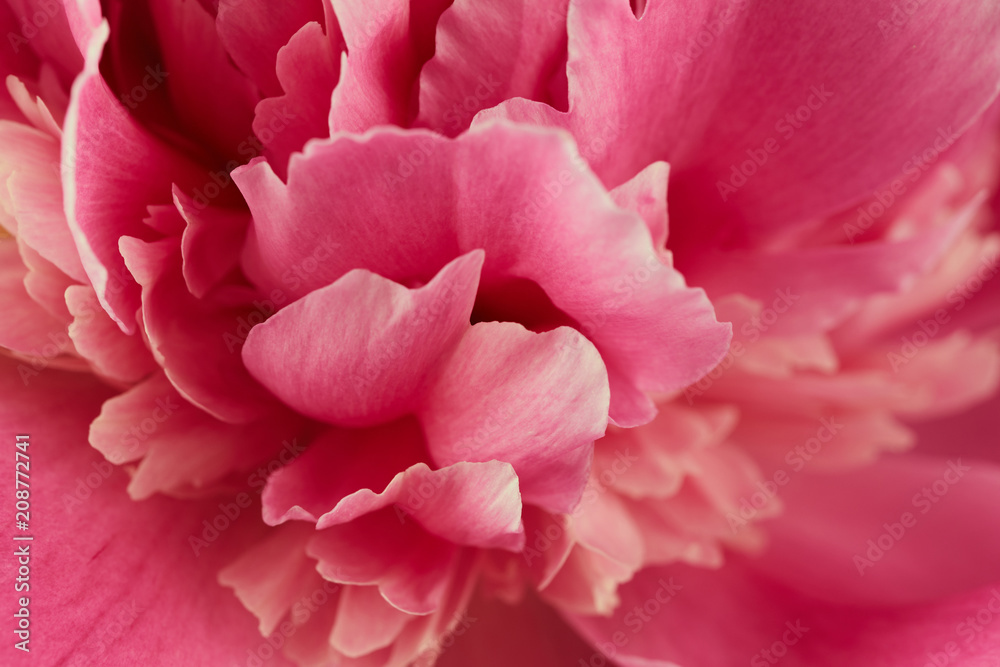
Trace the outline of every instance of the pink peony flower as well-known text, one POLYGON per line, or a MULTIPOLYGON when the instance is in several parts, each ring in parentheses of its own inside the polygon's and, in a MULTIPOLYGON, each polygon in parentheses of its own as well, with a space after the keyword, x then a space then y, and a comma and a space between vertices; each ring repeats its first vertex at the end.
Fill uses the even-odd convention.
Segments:
POLYGON ((4 664, 478 666, 968 665, 1000 664, 1000 422, 1000 229, 998 219, 1000 8, 993 3, 853 2, 835 7, 806 2, 570 0, 491 2, 184 0, 10 0, 0 6, 7 90, 0 97, 0 300, 0 422, 11 453, 4 515, 15 553, 2 561, 12 633, 4 664))

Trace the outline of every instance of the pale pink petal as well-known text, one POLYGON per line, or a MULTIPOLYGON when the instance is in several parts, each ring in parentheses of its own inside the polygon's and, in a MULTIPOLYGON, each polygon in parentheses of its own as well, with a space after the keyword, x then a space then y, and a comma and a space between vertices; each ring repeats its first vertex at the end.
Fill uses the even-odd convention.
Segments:
POLYGON ((10 212, 16 221, 15 233, 23 241, 69 276, 80 282, 86 281, 87 275, 84 271, 72 236, 67 225, 62 205, 62 186, 60 181, 59 142, 46 133, 18 124, 0 122, 0 139, 4 146, 4 157, 0 172, 0 179, 5 172, 10 174, 4 195, 0 195, 0 201, 9 196, 10 212))
POLYGON ((72 349, 72 344, 65 332, 65 323, 51 314, 29 296, 23 284, 27 271, 21 259, 16 241, 8 237, 0 240, 0 308, 4 314, 0 328, 0 346, 28 355, 46 359, 53 358, 72 349))
POLYGON ((64 298, 74 321, 69 325, 68 333, 78 353, 90 362, 96 372, 117 381, 128 383, 135 382, 157 369, 154 359, 138 333, 131 336, 126 335, 102 308, 92 288, 88 286, 76 285, 66 289, 64 298))
POLYGON ((331 645, 340 652, 349 657, 360 657, 391 645, 405 626, 414 616, 401 611, 388 604, 375 586, 349 586, 341 593, 338 603, 337 618, 330 637, 331 645))
POLYGON ((242 354, 249 372, 287 404, 306 415, 332 423, 355 426, 384 423, 414 410, 431 372, 467 329, 483 259, 482 251, 474 251, 450 263, 427 285, 414 291, 366 271, 357 270, 281 310, 267 322, 252 329, 242 354))
POLYGON ((630 180, 613 189, 611 195, 619 207, 637 212, 646 223, 652 236, 654 248, 661 249, 665 246, 668 234, 667 188, 670 169, 666 162, 655 162, 645 168, 630 180))
MULTIPOLYGON (((322 586, 322 582, 315 570, 316 562, 305 554, 306 543, 313 534, 312 527, 299 524, 289 524, 275 529, 263 539, 246 550, 233 562, 220 571, 218 578, 222 585, 232 588, 242 604, 258 617, 261 636, 269 636, 302 598, 309 599, 309 595, 322 586)), ((290 615, 295 623, 304 610, 300 608, 290 615)))
POLYGON ((448 541, 432 536, 413 522, 401 522, 391 510, 383 510, 349 523, 331 527, 318 532, 308 545, 308 554, 319 561, 318 570, 328 581, 361 585, 377 584, 382 595, 396 608, 414 614, 427 614, 440 607, 444 600, 453 570, 459 556, 458 547, 448 541))

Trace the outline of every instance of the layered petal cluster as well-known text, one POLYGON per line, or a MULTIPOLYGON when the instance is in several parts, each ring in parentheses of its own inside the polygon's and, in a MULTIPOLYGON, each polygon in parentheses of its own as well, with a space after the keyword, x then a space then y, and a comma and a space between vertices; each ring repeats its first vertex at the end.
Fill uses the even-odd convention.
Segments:
POLYGON ((33 554, 43 566, 31 581, 32 651, 46 664, 214 664, 342 666, 556 665, 913 664, 943 654, 955 665, 1000 656, 996 627, 982 620, 1000 581, 1000 542, 994 533, 1000 474, 995 438, 1000 369, 999 196, 1000 9, 993 3, 820 2, 521 0, 290 0, 6 0, 0 14, 10 47, 0 59, 0 277, 0 410, 5 442, 30 434, 33 554))

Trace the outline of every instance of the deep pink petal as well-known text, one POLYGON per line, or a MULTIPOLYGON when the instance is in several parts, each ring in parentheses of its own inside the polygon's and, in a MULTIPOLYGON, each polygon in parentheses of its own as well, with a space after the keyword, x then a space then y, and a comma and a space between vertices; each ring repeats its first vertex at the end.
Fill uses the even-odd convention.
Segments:
POLYGON ((217 32, 215 19, 197 2, 174 2, 170 0, 153 0, 149 4, 162 58, 161 68, 151 67, 147 69, 147 78, 143 78, 143 85, 156 86, 166 83, 170 103, 190 137, 215 148, 224 155, 234 157, 252 136, 253 109, 259 98, 254 86, 232 62, 217 32))
POLYGON ((1000 580, 1000 536, 977 528, 996 521, 1000 469, 990 463, 957 457, 947 459, 907 455, 887 455, 875 464, 846 474, 828 475, 798 474, 782 492, 786 512, 766 526, 772 543, 763 558, 755 563, 773 576, 813 596, 845 603, 889 604, 922 601, 965 591, 1000 580))
POLYGON ((279 51, 300 28, 310 21, 322 21, 324 16, 323 3, 319 0, 298 0, 283 3, 279 6, 265 0, 219 0, 216 21, 219 36, 236 65, 255 83, 262 96, 269 97, 280 95, 282 90, 276 71, 276 61, 279 51))
POLYGON ((476 619, 454 637, 453 644, 440 650, 440 658, 436 664, 442 667, 465 667, 469 665, 480 667, 507 667, 514 665, 525 667, 581 667, 580 659, 587 666, 594 652, 577 633, 566 624, 551 607, 533 595, 528 595, 516 606, 496 600, 489 600, 477 595, 466 613, 467 618, 476 619))
POLYGON ((250 221, 249 217, 245 210, 216 207, 200 207, 175 186, 173 194, 174 203, 187 225, 184 230, 181 245, 184 279, 189 291, 196 297, 202 298, 228 274, 238 266, 239 250, 243 244, 250 221))
POLYGON ((286 94, 265 99, 257 106, 253 130, 267 148, 269 161, 280 175, 285 176, 287 163, 292 153, 301 150, 309 139, 329 136, 329 117, 332 93, 339 77, 341 43, 339 33, 328 37, 319 23, 311 22, 302 26, 277 54, 277 73, 286 94))
POLYGON ((906 169, 913 157, 928 149, 938 152, 970 123, 996 96, 1000 65, 997 36, 1000 11, 991 1, 964 3, 959 12, 943 6, 923 6, 898 18, 899 6, 891 0, 861 1, 830 7, 798 2, 781 2, 764 7, 720 0, 706 0, 681 6, 668 0, 649 0, 639 21, 625 1, 571 1, 568 26, 570 112, 561 114, 536 103, 515 99, 486 114, 570 128, 594 169, 609 186, 619 185, 656 160, 668 160, 674 169, 671 209, 682 212, 691 239, 720 237, 751 238, 827 213, 865 196, 906 169), (587 154, 587 147, 601 141, 615 148, 587 154), (903 109, 921 109, 910 121, 900 124, 903 109), (732 176, 739 168, 751 175, 741 180, 732 176), (822 35, 805 41, 802 35, 822 35), (893 62, 891 69, 875 65, 893 62))
POLYGON ((139 289, 126 267, 118 248, 118 239, 125 234, 148 239, 148 229, 142 223, 148 204, 170 204, 172 183, 176 182, 188 187, 204 185, 205 178, 192 163, 152 137, 132 119, 104 82, 98 70, 98 63, 109 31, 106 24, 94 32, 88 50, 87 67, 74 84, 70 107, 66 118, 62 148, 63 188, 67 221, 76 241, 83 265, 103 306, 127 334, 135 331, 135 313, 139 306, 139 289))
POLYGON ((233 423, 247 423, 280 409, 279 405, 248 373, 242 362, 240 351, 250 320, 267 316, 266 308, 275 308, 262 300, 256 305, 251 302, 234 305, 198 299, 189 293, 182 274, 180 242, 176 237, 148 244, 130 237, 122 237, 121 248, 131 272, 142 286, 142 320, 152 353, 178 391, 190 401, 221 420, 233 423))
POLYGON ((331 0, 348 49, 341 62, 340 79, 333 93, 329 119, 330 137, 339 132, 363 132, 377 125, 391 124, 408 127, 411 117, 410 106, 411 92, 423 60, 430 56, 425 47, 426 42, 433 42, 433 28, 442 11, 448 6, 449 0, 414 2, 412 8, 410 0, 375 0, 365 3, 355 3, 342 0, 331 0))
POLYGON ((559 67, 565 66, 567 0, 554 0, 543 2, 520 1, 472 2, 459 0, 442 14, 437 26, 434 57, 425 64, 420 75, 419 104, 420 112, 415 124, 453 137, 466 130, 477 112, 510 98, 518 97, 547 102, 551 101, 550 84, 559 67))
POLYGON ((432 456, 437 464, 446 466, 461 461, 488 461, 496 459, 511 463, 517 473, 524 500, 558 512, 571 511, 582 493, 592 453, 590 443, 603 435, 607 424, 608 389, 606 372, 598 352, 577 333, 565 327, 538 335, 512 323, 481 323, 471 328, 441 369, 422 406, 420 414, 432 456))
MULTIPOLYGON (((141 504, 130 501, 124 490, 128 477, 105 461, 87 445, 87 426, 111 392, 86 375, 47 371, 25 389, 11 363, 0 360, 0 417, 6 442, 15 443, 15 433, 30 434, 31 529, 20 534, 31 535, 31 591, 31 660, 54 665, 71 657, 96 664, 146 664, 157 661, 224 664, 245 660, 247 649, 261 641, 253 619, 232 595, 214 582, 221 558, 232 558, 229 544, 218 544, 197 555, 188 540, 203 531, 202 522, 218 513, 217 503, 195 503, 153 498, 141 504)), ((2 565, 3 578, 13 584, 15 558, 2 565)), ((14 521, 14 503, 4 503, 4 517, 11 526, 14 521)), ((3 472, 6 486, 14 489, 14 465, 3 472)), ((224 543, 241 531, 234 527, 218 539, 224 543)), ((10 596, 4 613, 12 615, 16 598, 10 596)))
POLYGON ((594 645, 593 664, 609 658, 622 667, 669 667, 676 665, 723 667, 740 664, 779 664, 791 667, 838 667, 842 665, 878 665, 888 667, 943 665, 974 667, 991 664, 1000 654, 1000 630, 995 622, 980 626, 975 619, 980 611, 995 618, 994 609, 1000 609, 1000 591, 990 586, 959 597, 901 608, 861 608, 828 604, 796 593, 756 574, 742 562, 734 562, 717 571, 682 566, 649 568, 621 588, 622 604, 611 618, 570 616, 569 623, 594 645))

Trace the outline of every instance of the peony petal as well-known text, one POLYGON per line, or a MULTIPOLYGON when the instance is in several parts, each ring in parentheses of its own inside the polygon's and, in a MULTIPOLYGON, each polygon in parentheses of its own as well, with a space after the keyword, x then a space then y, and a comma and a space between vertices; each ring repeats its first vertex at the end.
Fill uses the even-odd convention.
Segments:
POLYGON ((337 618, 330 637, 331 646, 349 657, 360 657, 391 645, 406 625, 414 617, 393 607, 385 600, 374 586, 348 586, 339 597, 337 618))
POLYGON ((306 556, 305 549, 307 541, 313 534, 313 528, 299 524, 291 524, 273 530, 269 535, 241 554, 238 559, 220 571, 218 579, 222 585, 232 588, 242 604, 259 618, 259 629, 262 636, 269 636, 292 610, 295 603, 318 587, 316 582, 319 578, 315 570, 315 561, 306 556))
POLYGON ((608 391, 606 372, 596 349, 567 327, 537 335, 511 323, 481 323, 471 328, 441 369, 424 402, 420 413, 432 458, 440 465, 447 466, 460 461, 488 461, 496 459, 511 463, 517 473, 523 500, 557 512, 570 512, 580 499, 592 455, 591 443, 603 435, 607 424, 608 391))
MULTIPOLYGON (((5 440, 14 443, 16 433, 29 434, 31 508, 30 537, 32 573, 29 591, 32 626, 31 657, 45 665, 73 659, 91 663, 147 664, 162 661, 181 664, 228 664, 245 660, 247 649, 261 641, 252 617, 232 595, 213 581, 221 558, 232 558, 228 541, 242 529, 231 528, 210 551, 194 552, 189 539, 202 533, 202 521, 220 512, 214 503, 195 503, 153 498, 141 504, 130 502, 124 492, 126 478, 86 445, 87 425, 110 394, 109 389, 85 375, 48 371, 25 388, 11 362, 0 360, 0 422, 5 440)), ((3 473, 6 486, 14 488, 14 465, 3 473)), ((4 504, 5 520, 14 525, 14 504, 4 504)), ((10 559, 3 566, 3 578, 14 585, 10 559)), ((7 606, 4 613, 13 614, 15 608, 7 606)))
POLYGON ((68 333, 78 353, 90 362, 96 373, 120 382, 133 383, 157 370, 156 362, 139 334, 127 336, 102 308, 92 288, 88 286, 76 285, 66 289, 65 298, 67 306, 74 319, 69 326, 68 333))
POLYGON ((1000 580, 1000 536, 979 530, 975 526, 994 522, 998 504, 994 499, 1000 486, 1000 469, 989 463, 956 458, 942 459, 910 455, 887 455, 877 463, 842 475, 799 475, 781 492, 787 511, 767 526, 772 543, 764 557, 753 565, 812 596, 849 604, 894 604, 923 601, 966 591, 1000 580))
POLYGON ((700 256, 696 265, 686 268, 691 283, 700 285, 714 298, 737 292, 761 301, 771 310, 772 322, 765 321, 766 330, 754 321, 734 323, 734 329, 752 337, 762 331, 770 333, 799 334, 829 331, 857 309, 863 299, 882 293, 900 291, 919 276, 928 272, 941 258, 957 237, 969 225, 983 198, 977 197, 945 225, 908 240, 801 249, 773 253, 742 251, 707 253, 700 256))
POLYGON ((188 292, 182 274, 179 239, 173 238, 148 244, 132 237, 122 237, 120 245, 130 271, 142 286, 142 317, 151 352, 172 383, 185 398, 220 420, 232 423, 247 423, 279 410, 280 406, 248 373, 239 355, 243 340, 241 333, 249 327, 248 319, 263 318, 275 304, 263 301, 233 305, 197 299, 188 292))
POLYGON ((687 242, 730 237, 736 242, 757 238, 857 201, 907 168, 927 148, 940 153, 985 109, 996 94, 1000 56, 996 39, 1000 10, 989 1, 967 3, 957 12, 939 5, 904 14, 892 0, 858 1, 835 8, 800 2, 781 2, 764 8, 748 3, 706 0, 683 6, 664 0, 649 0, 639 21, 627 3, 616 0, 574 0, 568 14, 570 111, 564 114, 527 100, 513 99, 479 118, 501 117, 570 128, 592 166, 608 186, 620 185, 655 160, 668 160, 674 169, 671 209, 687 224, 674 227, 687 242), (904 109, 921 108, 919 117, 901 127, 899 116, 904 109), (598 142, 614 143, 615 150, 586 151, 598 142), (823 35, 820 39, 803 40, 801 35, 823 35), (872 64, 894 62, 890 69, 872 64), (842 127, 853 128, 845 139, 842 127))
POLYGON ((16 241, 8 237, 0 239, 0 303, 0 309, 5 314, 0 329, 0 346, 25 354, 44 359, 53 358, 71 349, 72 345, 65 333, 65 323, 48 312, 30 297, 25 289, 24 282, 27 271, 21 259, 16 241))
POLYGON ((22 125, 4 122, 0 124, 0 140, 4 146, 4 165, 0 167, 0 174, 11 168, 7 184, 10 208, 17 225, 15 232, 20 239, 66 274, 79 282, 85 282, 87 278, 62 208, 62 188, 60 180, 59 142, 47 134, 22 125))
POLYGON ((219 0, 216 21, 219 37, 235 63, 256 85, 263 97, 272 97, 281 94, 282 88, 276 72, 276 61, 279 51, 301 27, 311 21, 322 21, 324 14, 323 2, 319 0, 298 0, 283 3, 279 6, 265 0, 219 0))
POLYGON ((597 346, 610 369, 628 383, 621 402, 613 398, 612 417, 616 423, 631 426, 652 415, 651 407, 640 399, 640 391, 672 391, 698 379, 725 354, 730 328, 715 321, 710 303, 701 291, 687 288, 683 279, 654 248, 648 228, 636 214, 620 210, 579 160, 565 136, 501 123, 479 128, 451 142, 421 131, 375 130, 362 138, 340 137, 311 144, 304 155, 293 157, 286 186, 262 160, 233 173, 255 219, 244 255, 243 269, 263 289, 289 285, 294 297, 329 284, 353 268, 365 268, 397 282, 426 282, 454 256, 482 247, 486 253, 481 292, 504 291, 512 280, 533 283, 550 303, 535 314, 522 305, 499 319, 527 320, 538 313, 562 324, 574 320, 597 346), (317 263, 317 246, 335 238, 343 251, 317 263))
POLYGON ((567 0, 552 0, 544 2, 510 1, 476 2, 458 0, 442 14, 437 26, 434 57, 426 63, 420 74, 419 101, 420 113, 414 125, 433 129, 448 136, 456 136, 467 129, 476 112, 515 97, 547 102, 551 100, 550 83, 560 67, 565 65, 567 0))
POLYGON ((667 185, 669 174, 669 165, 664 162, 655 162, 645 168, 634 177, 611 191, 612 196, 618 206, 638 213, 646 223, 652 237, 654 248, 661 249, 665 247, 668 234, 667 185))
POLYGON ((238 153, 238 148, 252 138, 253 111, 258 99, 254 86, 233 64, 216 30, 216 21, 199 3, 191 1, 153 0, 149 4, 152 21, 155 28, 163 61, 160 71, 153 67, 147 68, 150 79, 143 79, 143 85, 156 86, 165 78, 170 102, 179 119, 191 138, 213 147, 223 155, 234 158, 238 153))
POLYGON ((149 233, 141 221, 149 204, 170 202, 172 182, 181 183, 186 189, 203 183, 206 177, 192 163, 148 134, 129 115, 104 82, 98 70, 99 59, 109 33, 107 24, 94 32, 88 51, 87 67, 75 83, 65 123, 62 149, 63 183, 66 217, 77 244, 83 265, 103 306, 127 334, 135 331, 134 315, 139 306, 139 288, 126 268, 118 248, 118 239, 125 234, 149 239, 149 233))
POLYGON ((239 250, 244 241, 250 221, 246 211, 215 207, 200 207, 176 187, 173 192, 174 204, 187 224, 183 233, 181 247, 185 283, 192 295, 201 299, 228 274, 238 266, 239 250))
POLYGON ((414 291, 365 271, 356 271, 290 305, 250 332, 242 355, 251 374, 293 408, 312 417, 336 424, 356 426, 387 422, 413 410, 430 373, 468 327, 483 258, 482 251, 473 251, 449 264, 427 285, 414 291))
POLYGON ((888 667, 943 664, 967 667, 990 665, 1000 654, 997 649, 1000 633, 995 622, 973 631, 974 617, 980 610, 996 609, 1000 594, 996 588, 984 588, 960 597, 900 608, 862 608, 832 605, 798 594, 760 576, 741 562, 732 563, 718 572, 683 566, 649 568, 621 588, 622 605, 612 618, 568 616, 569 623, 595 646, 590 665, 609 658, 622 667, 671 667, 677 665, 724 667, 739 664, 779 664, 789 667, 836 667, 842 665, 878 665, 888 667))
POLYGON ((489 600, 480 595, 474 598, 465 616, 474 620, 453 637, 452 645, 438 649, 440 657, 436 663, 440 667, 466 667, 471 664, 480 667, 508 667, 513 664, 522 667, 580 667, 580 659, 587 666, 594 652, 556 613, 552 608, 533 595, 528 595, 516 606, 493 600, 489 600))
POLYGON ((318 532, 309 544, 308 554, 320 561, 317 570, 329 581, 362 585, 376 584, 387 601, 398 609, 413 614, 428 614, 442 606, 458 555, 458 548, 448 541, 432 536, 413 522, 400 522, 391 510, 383 510, 350 523, 334 526, 318 532))
POLYGON ((340 55, 343 46, 338 33, 332 36, 325 35, 319 23, 311 22, 302 26, 277 54, 277 73, 286 94, 265 99, 257 106, 254 122, 254 132, 267 147, 269 161, 281 176, 285 175, 289 158, 293 152, 301 151, 306 142, 312 138, 329 136, 328 120, 332 93, 339 79, 340 55))
POLYGON ((412 117, 410 111, 411 91, 423 62, 430 56, 423 43, 428 37, 433 44, 434 25, 441 13, 450 4, 450 0, 437 0, 412 3, 408 0, 375 0, 365 3, 355 3, 344 0, 331 0, 348 51, 342 58, 340 79, 333 93, 329 119, 330 137, 340 132, 363 132, 377 125, 407 126, 412 117))

